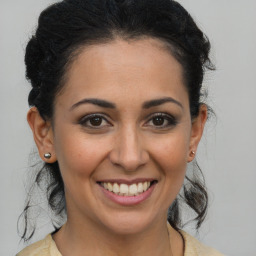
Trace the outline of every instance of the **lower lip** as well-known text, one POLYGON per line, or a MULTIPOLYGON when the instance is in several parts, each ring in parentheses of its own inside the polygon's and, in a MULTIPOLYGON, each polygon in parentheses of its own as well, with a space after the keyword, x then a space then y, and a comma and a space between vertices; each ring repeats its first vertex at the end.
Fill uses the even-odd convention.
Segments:
POLYGON ((155 184, 152 184, 150 188, 146 191, 136 196, 121 196, 111 192, 107 190, 103 187, 100 185, 99 185, 104 195, 112 201, 120 205, 126 206, 130 206, 139 204, 141 203, 150 197, 155 187, 155 184))

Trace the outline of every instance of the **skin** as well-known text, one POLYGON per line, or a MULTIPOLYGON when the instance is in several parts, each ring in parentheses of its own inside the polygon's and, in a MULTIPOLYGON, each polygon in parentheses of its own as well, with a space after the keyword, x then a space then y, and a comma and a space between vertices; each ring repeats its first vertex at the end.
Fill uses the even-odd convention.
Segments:
POLYGON ((94 45, 83 49, 68 71, 65 86, 55 100, 54 118, 48 122, 43 120, 34 106, 28 113, 28 121, 32 130, 41 158, 49 163, 58 161, 64 182, 67 207, 67 223, 54 235, 54 239, 62 255, 148 255, 183 255, 183 241, 179 233, 173 229, 168 236, 166 221, 168 208, 176 197, 184 181, 187 163, 193 160, 194 156, 191 152, 196 150, 201 137, 207 117, 207 107, 202 105, 197 118, 191 120, 188 94, 182 78, 182 67, 159 40, 147 38, 129 42, 119 39, 107 44, 94 45), (126 206, 115 203, 106 197, 97 182, 112 179, 132 180, 137 179, 153 179, 157 181, 151 194, 147 199, 136 205, 126 206), (116 107, 110 108, 80 101, 93 98, 108 101, 116 107), (145 102, 165 98, 174 99, 145 109, 145 102), (89 114, 99 114, 100 125, 95 125, 95 119, 87 118, 89 114), (48 161, 42 156, 49 151, 53 156, 48 161), (160 118, 160 126, 155 116, 159 113, 165 113, 160 118), (169 235, 171 239, 171 250, 170 248, 169 235))

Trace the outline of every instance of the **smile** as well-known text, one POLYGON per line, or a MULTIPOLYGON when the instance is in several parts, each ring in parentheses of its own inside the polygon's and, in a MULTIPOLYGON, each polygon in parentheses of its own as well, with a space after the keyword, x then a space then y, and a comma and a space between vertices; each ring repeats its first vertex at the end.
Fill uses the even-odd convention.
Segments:
POLYGON ((127 184, 122 183, 120 184, 112 182, 102 182, 99 184, 107 190, 117 195, 122 196, 137 196, 143 193, 144 192, 146 192, 155 181, 143 181, 145 182, 134 183, 129 185, 127 184))

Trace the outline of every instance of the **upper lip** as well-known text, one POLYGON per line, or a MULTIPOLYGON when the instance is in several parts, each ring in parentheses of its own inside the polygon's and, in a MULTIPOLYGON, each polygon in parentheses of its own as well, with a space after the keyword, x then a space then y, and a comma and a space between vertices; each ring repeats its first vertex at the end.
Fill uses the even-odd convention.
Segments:
POLYGON ((130 180, 124 179, 103 179, 98 181, 98 183, 109 183, 126 184, 128 185, 146 182, 151 182, 157 179, 151 178, 137 178, 135 179, 130 180))

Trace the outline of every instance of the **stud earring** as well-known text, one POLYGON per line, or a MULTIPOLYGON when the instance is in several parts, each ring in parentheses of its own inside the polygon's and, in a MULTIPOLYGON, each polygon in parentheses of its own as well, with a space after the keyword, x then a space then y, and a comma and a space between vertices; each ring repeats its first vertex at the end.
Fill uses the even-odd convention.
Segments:
POLYGON ((44 156, 44 158, 49 159, 51 158, 51 153, 45 153, 44 156))

